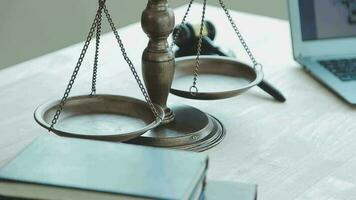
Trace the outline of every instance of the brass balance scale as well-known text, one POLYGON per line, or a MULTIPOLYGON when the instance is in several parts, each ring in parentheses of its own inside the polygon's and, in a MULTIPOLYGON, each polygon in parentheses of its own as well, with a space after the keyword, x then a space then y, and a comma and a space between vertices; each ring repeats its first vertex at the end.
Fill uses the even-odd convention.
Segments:
MULTIPOLYGON (((185 98, 205 100, 223 99, 237 96, 252 87, 260 83, 263 79, 262 65, 257 62, 239 31, 223 1, 219 0, 220 4, 252 62, 252 67, 227 57, 211 56, 200 55, 205 20, 206 0, 203 3, 202 15, 196 56, 186 57, 175 59, 172 49, 173 45, 169 46, 167 40, 174 27, 174 13, 168 6, 167 0, 148 0, 147 6, 142 15, 142 26, 144 31, 150 39, 147 47, 144 51, 142 57, 142 69, 144 86, 132 62, 126 52, 125 47, 117 31, 106 5, 106 0, 100 0, 97 12, 81 53, 62 99, 44 104, 38 107, 35 112, 35 120, 43 127, 60 136, 123 142, 154 146, 182 149, 196 151, 203 151, 216 145, 224 138, 225 130, 222 123, 212 116, 198 109, 188 105, 177 105, 167 108, 167 100, 169 93, 185 98), (96 82, 102 18, 103 14, 106 17, 115 36, 123 56, 129 67, 146 101, 124 96, 96 94, 96 82), (74 83, 91 40, 96 33, 96 43, 92 82, 92 89, 89 95, 68 97, 74 83)), ((191 0, 181 23, 184 24, 194 0, 191 0)), ((173 42, 181 32, 177 31, 173 38, 173 42)))

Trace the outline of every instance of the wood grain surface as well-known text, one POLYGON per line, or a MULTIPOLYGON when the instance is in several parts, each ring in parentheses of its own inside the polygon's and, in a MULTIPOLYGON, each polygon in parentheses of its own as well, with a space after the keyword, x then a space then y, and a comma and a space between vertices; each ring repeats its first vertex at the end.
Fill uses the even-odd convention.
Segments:
MULTIPOLYGON (((233 16, 259 62, 264 64, 265 78, 282 91, 287 98, 287 103, 278 103, 257 87, 240 96, 224 100, 212 101, 199 101, 180 98, 170 95, 169 104, 183 103, 195 106, 218 118, 226 127, 227 135, 221 144, 206 152, 210 157, 209 179, 213 179, 257 183, 259 187, 259 199, 264 200, 308 199, 319 200, 349 200, 356 199, 356 108, 347 104, 308 75, 292 58, 289 24, 285 21, 242 13, 234 12, 233 16)), ((38 105, 52 99, 61 98, 83 44, 81 43, 0 71, 0 165, 4 165, 36 137, 42 134, 50 134, 34 122, 33 113, 38 105)), ((109 33, 103 36, 97 86, 98 93, 120 94, 143 98, 121 55, 113 35, 109 33)), ((212 21, 218 29, 216 43, 223 47, 234 51, 240 61, 249 62, 222 11, 214 7, 207 7, 207 19, 212 21)), ((129 54, 139 72, 142 52, 147 43, 147 38, 141 30, 140 24, 137 23, 119 30, 129 54)), ((71 95, 88 94, 91 88, 90 84, 94 46, 91 45, 71 95)), ((198 3, 193 8, 188 20, 198 24, 201 7, 198 3)), ((185 7, 176 9, 177 24, 184 13, 185 7)))

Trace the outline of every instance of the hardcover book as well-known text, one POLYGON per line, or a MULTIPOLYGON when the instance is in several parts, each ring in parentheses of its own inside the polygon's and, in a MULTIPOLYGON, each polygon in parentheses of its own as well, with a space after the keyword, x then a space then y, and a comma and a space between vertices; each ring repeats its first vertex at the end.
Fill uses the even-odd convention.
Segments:
POLYGON ((105 142, 49 136, 41 136, 21 152, 16 158, 0 169, 0 199, 12 199, 72 200, 113 200, 126 199, 130 200, 151 199, 182 199, 193 200, 198 199, 203 190, 207 167, 208 159, 206 155, 192 152, 165 149, 118 143, 105 142))

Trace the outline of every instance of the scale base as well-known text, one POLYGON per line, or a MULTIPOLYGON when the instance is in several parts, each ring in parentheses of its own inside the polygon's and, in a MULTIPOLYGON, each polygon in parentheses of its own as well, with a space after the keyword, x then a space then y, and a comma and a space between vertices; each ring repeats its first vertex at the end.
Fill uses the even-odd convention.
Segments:
POLYGON ((172 106, 171 108, 175 116, 175 120, 167 124, 163 124, 147 132, 143 135, 127 142, 130 143, 151 146, 172 148, 195 151, 203 151, 213 147, 220 143, 224 137, 226 132, 221 122, 212 116, 203 112, 198 109, 191 106, 183 105, 172 106))

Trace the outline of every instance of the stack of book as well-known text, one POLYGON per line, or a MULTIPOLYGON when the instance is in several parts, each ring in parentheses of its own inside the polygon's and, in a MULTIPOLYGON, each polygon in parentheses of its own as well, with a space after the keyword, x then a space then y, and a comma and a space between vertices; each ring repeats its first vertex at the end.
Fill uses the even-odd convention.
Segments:
POLYGON ((223 182, 206 182, 208 157, 202 154, 190 152, 116 143, 64 138, 53 136, 41 136, 22 151, 19 155, 0 170, 0 199, 30 199, 53 200, 118 200, 123 199, 132 200, 155 199, 190 200, 200 200, 231 199, 252 200, 256 199, 256 186, 223 182))

